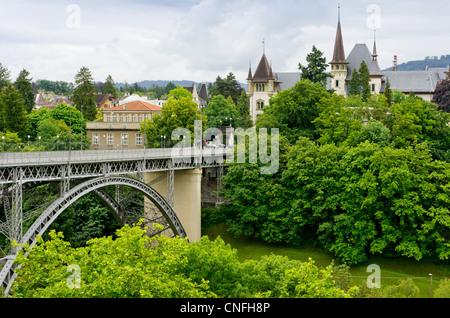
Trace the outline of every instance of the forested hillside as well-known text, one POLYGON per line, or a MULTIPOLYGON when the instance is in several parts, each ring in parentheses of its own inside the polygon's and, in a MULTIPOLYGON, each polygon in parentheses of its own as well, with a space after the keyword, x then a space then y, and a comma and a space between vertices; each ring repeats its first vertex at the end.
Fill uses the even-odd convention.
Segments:
MULTIPOLYGON (((417 60, 405 62, 398 65, 398 71, 409 71, 424 70, 428 67, 429 68, 447 68, 450 64, 450 55, 442 55, 441 57, 433 56, 428 56, 421 60, 417 60)), ((392 69, 391 67, 386 69, 387 72, 392 69)))

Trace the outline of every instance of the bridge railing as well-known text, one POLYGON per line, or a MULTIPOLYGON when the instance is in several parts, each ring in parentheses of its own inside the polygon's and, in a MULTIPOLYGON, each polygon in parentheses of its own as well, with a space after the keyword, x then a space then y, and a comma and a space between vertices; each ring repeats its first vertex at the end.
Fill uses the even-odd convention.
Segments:
POLYGON ((0 152, 0 166, 34 165, 45 164, 64 164, 70 162, 78 163, 83 162, 121 161, 126 160, 153 159, 170 159, 168 158, 178 159, 182 158, 223 156, 227 152, 232 150, 221 148, 205 148, 188 147, 184 148, 166 148, 144 149, 105 150, 46 151, 30 152, 0 152))

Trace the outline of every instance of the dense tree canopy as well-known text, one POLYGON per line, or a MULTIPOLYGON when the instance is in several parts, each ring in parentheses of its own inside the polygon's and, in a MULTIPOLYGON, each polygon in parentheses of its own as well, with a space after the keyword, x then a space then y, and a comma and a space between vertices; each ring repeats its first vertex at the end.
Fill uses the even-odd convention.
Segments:
POLYGON ((169 92, 169 98, 162 108, 161 114, 154 115, 152 120, 147 120, 141 124, 141 131, 146 133, 148 147, 153 148, 165 147, 160 143, 164 143, 164 137, 160 137, 165 135, 166 146, 171 146, 180 141, 176 139, 172 140, 172 133, 178 128, 188 129, 191 134, 191 144, 194 140, 194 136, 195 120, 199 120, 202 119, 202 132, 206 127, 206 117, 201 115, 198 105, 192 99, 192 94, 181 86, 169 92))
POLYGON ((228 126, 230 125, 236 127, 235 123, 238 117, 238 113, 234 104, 232 100, 227 100, 224 96, 220 95, 215 95, 208 104, 203 110, 203 114, 207 117, 208 121, 207 124, 207 128, 219 128, 223 126, 228 126))
POLYGON ((315 139, 315 128, 312 122, 319 114, 319 103, 322 98, 329 97, 327 90, 320 84, 313 84, 308 80, 302 80, 296 83, 294 87, 284 90, 279 93, 270 100, 270 105, 264 108, 264 113, 257 118, 256 125, 257 128, 279 128, 281 133, 290 140, 294 141, 300 136, 307 136, 315 139))
POLYGON ((49 240, 38 239, 38 242, 25 258, 20 251, 16 261, 23 265, 13 286, 14 297, 23 298, 37 297, 122 298, 221 298, 274 297, 340 298, 355 296, 360 291, 356 286, 346 291, 336 287, 332 276, 333 269, 331 265, 324 269, 319 269, 312 260, 302 262, 275 255, 266 256, 257 261, 238 261, 237 252, 219 238, 213 241, 204 236, 199 242, 189 242, 185 239, 158 236, 151 238, 145 235, 145 231, 139 227, 131 227, 125 226, 117 231, 116 239, 110 236, 90 240, 85 247, 73 248, 64 238, 62 234, 51 231, 49 240))

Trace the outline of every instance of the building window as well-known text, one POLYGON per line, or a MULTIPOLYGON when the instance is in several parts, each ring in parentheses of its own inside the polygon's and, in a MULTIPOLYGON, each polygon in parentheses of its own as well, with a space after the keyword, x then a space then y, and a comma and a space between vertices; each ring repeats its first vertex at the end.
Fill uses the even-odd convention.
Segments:
POLYGON ((121 144, 124 145, 128 145, 128 133, 122 133, 121 136, 121 144))
POLYGON ((99 133, 93 133, 92 138, 92 144, 95 145, 99 145, 100 143, 100 138, 99 133))
POLYGON ((135 122, 136 120, 136 115, 134 114, 132 114, 132 122, 135 122))
POLYGON ((142 122, 142 114, 138 114, 138 121, 139 123, 142 122))
POLYGON ((106 117, 106 121, 109 122, 110 122, 111 119, 109 114, 107 114, 106 117))
POLYGON ((136 146, 142 146, 143 144, 143 134, 137 133, 136 136, 136 146))
POLYGON ((259 110, 263 109, 264 105, 264 101, 258 101, 257 104, 257 109, 259 110))
POLYGON ((375 84, 372 84, 372 92, 375 92, 375 84))
POLYGON ((341 65, 341 70, 344 70, 344 65, 341 65))
POLYGON ((335 82, 335 86, 338 87, 339 87, 339 82, 337 79, 335 82))
POLYGON ((119 122, 123 122, 123 116, 121 113, 119 116, 119 122))
POLYGON ((129 122, 130 120, 130 115, 128 114, 126 114, 125 117, 126 122, 129 122))
POLYGON ((107 136, 107 145, 111 145, 110 146, 114 145, 114 134, 112 133, 108 133, 107 136))
POLYGON ((113 117, 113 122, 116 122, 117 120, 116 114, 114 114, 113 117))

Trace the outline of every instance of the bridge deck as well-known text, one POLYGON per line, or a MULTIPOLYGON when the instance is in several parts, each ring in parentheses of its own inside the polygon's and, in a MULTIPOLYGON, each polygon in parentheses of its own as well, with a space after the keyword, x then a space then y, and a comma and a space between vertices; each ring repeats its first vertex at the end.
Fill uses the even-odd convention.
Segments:
POLYGON ((113 174, 122 174, 139 173, 151 171, 159 171, 200 168, 216 166, 222 163, 224 158, 230 150, 219 148, 209 148, 205 149, 193 148, 168 148, 162 149, 103 150, 43 152, 22 152, 10 153, 6 152, 0 153, 0 184, 13 183, 19 180, 23 182, 32 181, 43 181, 60 180, 66 178, 82 178, 113 174))

